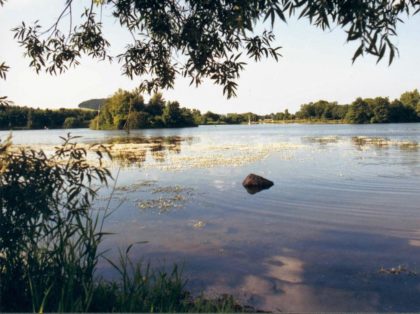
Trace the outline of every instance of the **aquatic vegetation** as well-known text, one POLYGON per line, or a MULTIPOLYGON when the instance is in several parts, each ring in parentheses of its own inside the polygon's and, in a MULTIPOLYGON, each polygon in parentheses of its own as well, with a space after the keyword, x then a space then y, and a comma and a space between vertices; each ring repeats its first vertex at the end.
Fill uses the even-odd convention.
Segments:
POLYGON ((177 193, 192 194, 193 190, 192 188, 189 188, 178 185, 174 185, 176 186, 166 186, 153 188, 151 192, 154 194, 161 193, 177 193))
POLYGON ((192 224, 193 228, 197 229, 201 229, 205 227, 206 225, 207 224, 203 221, 201 220, 196 220, 195 222, 194 220, 192 224))
MULTIPOLYGON (((359 149, 363 149, 373 147, 373 148, 384 149, 392 147, 397 148, 403 150, 416 150, 420 147, 419 143, 414 141, 400 140, 396 140, 383 137, 354 136, 350 138, 351 143, 359 149)), ((332 144, 336 144, 343 140, 343 138, 336 136, 323 136, 321 137, 303 137, 302 140, 305 143, 316 143, 322 145, 332 144)))
POLYGON ((392 144, 392 141, 386 138, 376 137, 372 137, 358 136, 352 138, 352 142, 356 145, 361 146, 369 145, 373 145, 381 147, 388 146, 392 144))
POLYGON ((271 143, 267 144, 243 144, 209 145, 197 145, 190 147, 186 153, 181 155, 174 155, 168 156, 167 161, 159 164, 155 163, 146 163, 143 168, 155 168, 167 171, 178 171, 190 168, 199 168, 230 167, 240 167, 266 158, 273 153, 280 153, 279 158, 286 160, 291 158, 291 152, 299 148, 303 147, 303 145, 292 144, 288 143, 271 143))
POLYGON ((158 198, 148 199, 142 200, 137 203, 138 207, 143 210, 154 210, 160 213, 165 213, 177 208, 183 208, 193 195, 193 189, 177 185, 175 186, 171 186, 155 187, 148 191, 153 195, 159 194, 158 198))
MULTIPOLYGON (((77 148, 84 149, 88 152, 87 156, 91 163, 95 163, 95 151, 92 147, 100 146, 109 153, 109 158, 105 158, 101 161, 108 166, 116 165, 124 167, 140 167, 147 161, 149 155, 156 162, 164 162, 168 154, 180 154, 182 143, 192 144, 195 141, 193 137, 170 136, 166 137, 161 136, 155 137, 131 136, 125 137, 116 137, 97 143, 90 144, 86 143, 76 143, 77 148)), ((48 154, 53 153, 56 147, 52 145, 46 145, 32 144, 30 145, 14 145, 11 149, 16 151, 21 150, 41 150, 48 154)))
POLYGON ((186 142, 190 144, 195 140, 192 136, 185 137, 177 136, 155 136, 153 137, 139 136, 131 135, 133 136, 115 137, 106 140, 103 144, 112 144, 110 145, 119 144, 159 144, 167 146, 171 145, 172 146, 179 146, 181 143, 186 142))
MULTIPOLYGON (((194 196, 194 190, 195 189, 179 185, 169 186, 159 186, 157 181, 153 180, 145 180, 128 185, 116 187, 116 196, 117 198, 122 191, 124 194, 141 192, 145 193, 144 199, 137 201, 136 202, 137 207, 143 210, 154 210, 160 213, 168 212, 176 208, 183 208, 186 203, 194 196), (146 198, 148 197, 145 195, 151 196, 154 198, 146 198)), ((130 197, 126 197, 124 201, 130 201, 130 197)))
POLYGON ((118 163, 119 165, 123 167, 136 166, 141 166, 146 160, 146 150, 139 150, 133 151, 127 150, 125 151, 113 150, 113 152, 111 153, 113 161, 118 163))
MULTIPOLYGON (((222 296, 213 300, 202 297, 193 297, 185 288, 186 281, 182 277, 182 271, 175 265, 171 271, 152 270, 149 264, 134 263, 128 256, 131 246, 121 255, 118 262, 111 261, 98 248, 107 233, 103 231, 104 221, 108 216, 108 212, 94 211, 90 207, 98 191, 93 185, 98 181, 106 185, 111 176, 107 168, 92 166, 87 159, 87 151, 77 146, 73 137, 68 136, 52 155, 48 156, 42 151, 10 150, 10 140, 0 146, 0 311, 7 312, 190 312, 250 311, 250 308, 241 306, 230 296, 222 296), (115 269, 119 275, 118 280, 106 281, 95 278, 99 258, 105 258, 115 269)), ((183 189, 179 187, 163 187, 155 193, 180 193, 183 189)), ((155 186, 153 180, 139 183, 136 188, 155 186)), ((102 152, 98 151, 98 163, 102 165, 102 152)), ((183 198, 175 194, 174 199, 180 200, 183 198)))
POLYGON ((174 195, 176 196, 170 197, 161 197, 157 199, 139 201, 138 206, 141 209, 151 209, 158 210, 160 214, 161 213, 164 213, 169 211, 174 208, 181 208, 185 202, 186 200, 182 195, 178 194, 174 195))
POLYGON ((387 138, 381 137, 372 137, 359 136, 355 137, 352 137, 352 142, 355 146, 360 147, 364 147, 371 146, 377 148, 385 148, 394 147, 405 150, 416 150, 420 146, 418 142, 411 141, 397 140, 392 140, 387 138))
MULTIPOLYGON (((103 165, 110 167, 116 165, 122 167, 140 167, 144 169, 158 169, 166 171, 178 171, 190 168, 209 168, 229 166, 230 167, 238 167, 265 159, 273 153, 278 153, 280 158, 284 160, 292 159, 292 151, 305 146, 285 142, 261 144, 238 144, 208 145, 197 143, 194 145, 182 147, 184 151, 181 155, 181 142, 193 143, 193 139, 189 137, 184 138, 180 137, 170 137, 168 138, 158 138, 157 142, 152 138, 147 140, 141 139, 136 143, 118 143, 118 141, 110 141, 116 144, 103 143, 100 147, 109 152, 109 157, 102 160, 103 165)), ((36 149, 42 150, 48 153, 53 151, 54 147, 50 145, 15 145, 13 149, 21 149, 25 150, 36 149)), ((92 165, 95 165, 95 151, 91 150, 92 144, 77 144, 78 148, 85 149, 88 153, 88 159, 92 165)))
MULTIPOLYGON (((144 146, 137 144, 120 144, 109 148, 112 156, 130 156, 126 158, 132 166, 134 157, 130 160, 132 156, 145 156, 143 150, 147 148, 150 149, 152 160, 147 160, 141 159, 141 166, 145 169, 158 169, 168 171, 177 171, 189 168, 208 168, 224 166, 235 167, 241 166, 261 160, 267 157, 272 153, 277 152, 282 153, 284 159, 290 158, 289 152, 303 146, 289 143, 269 143, 271 144, 245 145, 241 144, 219 145, 208 145, 198 144, 184 148, 185 154, 179 154, 180 150, 176 150, 168 146, 165 150, 159 146, 144 146), (167 155, 166 151, 176 153, 167 155)), ((121 161, 118 158, 117 162, 121 161)))
POLYGON ((410 270, 406 267, 402 265, 398 265, 397 267, 386 268, 382 267, 380 269, 378 272, 381 274, 392 275, 398 275, 405 274, 412 275, 416 276, 418 273, 414 271, 410 270))
POLYGON ((114 189, 117 191, 127 192, 129 193, 136 192, 141 190, 145 190, 146 191, 157 184, 157 181, 155 180, 143 180, 143 181, 131 184, 130 185, 118 186, 114 189))
POLYGON ((181 153, 181 144, 185 142, 189 144, 193 143, 193 138, 191 137, 170 136, 166 137, 117 137, 109 140, 102 144, 109 150, 113 158, 114 163, 118 163, 118 165, 127 167, 128 166, 142 166, 146 161, 148 152, 155 162, 164 162, 166 157, 170 153, 178 154, 181 153))
POLYGON ((321 137, 303 137, 302 140, 303 142, 312 143, 325 144, 329 144, 338 143, 340 139, 340 137, 336 136, 323 136, 321 137))

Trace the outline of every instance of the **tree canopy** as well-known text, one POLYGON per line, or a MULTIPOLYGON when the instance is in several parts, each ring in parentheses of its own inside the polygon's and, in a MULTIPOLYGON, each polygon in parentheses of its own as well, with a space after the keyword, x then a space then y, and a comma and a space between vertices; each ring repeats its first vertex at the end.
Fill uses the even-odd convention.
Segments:
POLYGON ((302 105, 299 111, 295 115, 295 119, 316 120, 322 121, 331 120, 338 120, 344 122, 356 124, 377 123, 420 122, 420 111, 416 111, 420 102, 420 98, 415 99, 419 92, 415 89, 414 91, 406 92, 401 95, 400 99, 396 99, 391 102, 388 97, 365 98, 358 98, 349 105, 338 105, 337 102, 330 102, 322 100, 312 103, 302 105))
POLYGON ((79 103, 78 107, 84 109, 99 110, 106 100, 105 98, 102 98, 98 99, 90 99, 79 103))
MULTIPOLYGON (((398 52, 394 42, 397 32, 397 25, 402 22, 402 17, 418 14, 420 7, 420 0, 387 1, 383 0, 165 0, 86 0, 86 7, 83 12, 75 12, 73 0, 65 0, 63 9, 53 26, 42 27, 40 22, 29 24, 23 22, 13 30, 16 38, 23 48, 31 66, 38 72, 45 71, 51 74, 59 74, 78 64, 84 54, 100 60, 116 60, 121 63, 123 73, 133 79, 137 76, 141 78, 140 89, 149 91, 173 87, 176 76, 181 75, 191 79, 191 84, 199 84, 206 78, 223 87, 223 93, 229 97, 236 96, 237 80, 245 65, 246 57, 259 61, 263 58, 279 59, 281 47, 274 47, 275 36, 273 30, 279 21, 286 22, 290 17, 295 15, 324 30, 336 27, 344 29, 347 35, 347 41, 358 42, 358 47, 353 56, 353 61, 364 54, 369 54, 377 57, 378 62, 386 56, 390 64, 398 52), (132 41, 117 55, 110 55, 109 48, 111 44, 103 32, 102 13, 107 11, 125 29, 132 35, 132 41), (73 24, 73 15, 81 16, 81 21, 73 24)), ((5 63, 0 63, 0 79, 4 79, 8 68, 5 63)), ((0 5, 6 5, 8 0, 0 0, 0 5)))
MULTIPOLYGON (((125 91, 120 89, 107 99, 100 99, 101 107, 100 113, 97 109, 91 110, 70 109, 46 110, 8 105, 10 106, 0 106, 0 129, 27 129, 54 128, 77 128, 89 126, 93 129, 127 129, 185 127, 201 125, 228 124, 237 124, 262 121, 269 123, 283 121, 283 122, 348 123, 358 124, 381 123, 420 122, 420 94, 417 89, 403 93, 398 99, 391 100, 387 97, 363 98, 358 98, 349 104, 339 104, 335 101, 320 100, 300 105, 300 109, 295 113, 290 113, 287 108, 282 112, 261 115, 250 112, 220 114, 209 111, 202 113, 197 109, 182 108, 177 101, 166 101, 161 93, 153 94, 146 103, 138 88, 132 91, 125 91)), ((98 100, 89 100, 82 103, 94 103, 98 100)))
POLYGON ((90 110, 72 109, 65 109, 63 108, 56 110, 22 107, 11 105, 0 105, 0 130, 15 129, 40 129, 47 128, 51 129, 56 128, 77 128, 88 127, 91 120, 96 116, 96 112, 90 110))
POLYGON ((161 93, 154 94, 146 104, 138 88, 132 91, 125 91, 120 89, 104 102, 99 114, 91 121, 90 125, 92 129, 101 129, 105 130, 110 129, 132 129, 172 127, 185 127, 196 126, 193 116, 193 112, 189 109, 180 106, 179 102, 173 101, 165 101, 161 93))

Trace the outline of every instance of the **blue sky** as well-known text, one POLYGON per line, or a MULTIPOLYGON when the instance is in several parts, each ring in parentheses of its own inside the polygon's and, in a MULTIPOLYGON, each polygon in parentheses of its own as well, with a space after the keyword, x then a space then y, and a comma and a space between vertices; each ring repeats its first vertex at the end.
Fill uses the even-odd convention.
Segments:
MULTIPOLYGON (((189 86, 189 79, 178 78, 174 90, 163 91, 166 99, 177 100, 184 106, 205 111, 209 110, 222 113, 251 111, 259 113, 266 113, 282 111, 287 108, 294 113, 303 103, 321 99, 338 101, 340 103, 347 103, 359 96, 365 97, 386 96, 397 98, 402 92, 420 87, 420 69, 418 63, 420 52, 420 15, 400 25, 398 31, 397 45, 400 51, 400 57, 389 67, 386 61, 377 65, 375 59, 371 57, 359 58, 353 66, 350 60, 357 46, 346 43, 344 32, 340 29, 324 32, 309 25, 306 20, 291 20, 286 24, 276 24, 277 45, 282 46, 281 52, 283 56, 278 62, 270 60, 257 63, 249 62, 239 81, 238 97, 228 100, 222 94, 222 88, 206 82, 200 87, 189 86)), ((132 89, 138 85, 140 79, 132 81, 121 75, 120 65, 94 61, 85 57, 80 66, 60 76, 38 75, 28 67, 29 61, 23 57, 23 51, 13 39, 11 28, 17 26, 21 21, 32 22, 39 19, 42 25, 49 26, 59 14, 64 2, 55 0, 10 0, 0 11, 0 61, 6 61, 11 68, 6 82, 0 82, 0 95, 6 95, 17 104, 45 108, 76 107, 79 102, 92 98, 107 97, 119 88, 132 89)), ((130 41, 130 36, 119 27, 109 16, 109 12, 104 12, 105 32, 113 45, 112 52, 116 54, 130 41)), ((87 1, 77 0, 78 6, 83 6, 87 1)))

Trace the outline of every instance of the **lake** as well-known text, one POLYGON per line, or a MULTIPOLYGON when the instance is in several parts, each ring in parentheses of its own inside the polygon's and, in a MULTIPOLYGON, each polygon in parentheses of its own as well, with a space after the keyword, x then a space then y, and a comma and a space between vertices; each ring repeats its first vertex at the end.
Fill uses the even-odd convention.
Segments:
MULTIPOLYGON (((420 311, 420 124, 412 124, 350 125, 271 125, 201 126, 197 128, 143 130, 133 131, 130 136, 118 131, 69 130, 73 135, 84 136, 77 141, 88 144, 97 143, 112 144, 116 151, 113 162, 109 164, 117 181, 110 208, 115 210, 107 221, 106 230, 115 233, 103 242, 113 258, 118 257, 118 248, 124 249, 132 243, 147 241, 131 248, 132 260, 150 261, 154 265, 170 265, 175 262, 183 266, 189 288, 195 293, 204 293, 211 296, 223 293, 231 293, 242 302, 264 310, 287 311, 420 311), (242 181, 250 173, 261 175, 273 181, 275 186, 251 195, 242 187, 242 181)), ((68 130, 13 131, 13 143, 47 148, 60 142, 58 137, 66 134, 68 130)), ((100 211, 112 192, 109 188, 103 190, 95 206, 100 211)), ((100 275, 113 277, 111 267, 103 262, 100 275)), ((1 131, 2 140, 10 132, 1 131)))

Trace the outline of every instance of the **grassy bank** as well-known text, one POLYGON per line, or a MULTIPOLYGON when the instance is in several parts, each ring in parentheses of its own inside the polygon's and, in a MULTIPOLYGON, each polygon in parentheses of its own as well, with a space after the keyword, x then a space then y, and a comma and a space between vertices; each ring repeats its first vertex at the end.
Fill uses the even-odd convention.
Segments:
POLYGON ((349 122, 345 120, 337 120, 317 119, 295 119, 291 120, 267 120, 261 121, 258 123, 265 124, 349 124, 349 122))
MULTIPOLYGON (((349 122, 345 120, 337 120, 315 119, 290 119, 288 120, 260 120, 256 122, 251 122, 252 125, 257 124, 349 124, 349 122)), ((234 123, 219 122, 215 122, 211 121, 200 125, 248 125, 248 122, 234 123)))
POLYGON ((103 146, 94 146, 89 148, 97 153, 98 163, 94 165, 87 161, 87 149, 77 146, 75 142, 76 138, 68 136, 53 154, 46 155, 43 151, 11 149, 10 139, 0 145, 0 312, 220 312, 245 311, 249 309, 239 305, 232 297, 226 296, 211 300, 200 297, 194 297, 186 290, 186 282, 177 266, 170 272, 155 270, 149 265, 135 263, 129 257, 130 247, 122 253, 118 261, 109 260, 99 248, 105 237, 109 236, 103 228, 105 220, 110 216, 109 209, 93 211, 91 205, 97 194, 99 185, 107 185, 114 180, 108 170, 102 166, 103 156, 108 153, 103 146), (105 258, 119 274, 118 280, 104 281, 96 276, 98 261, 105 258))

